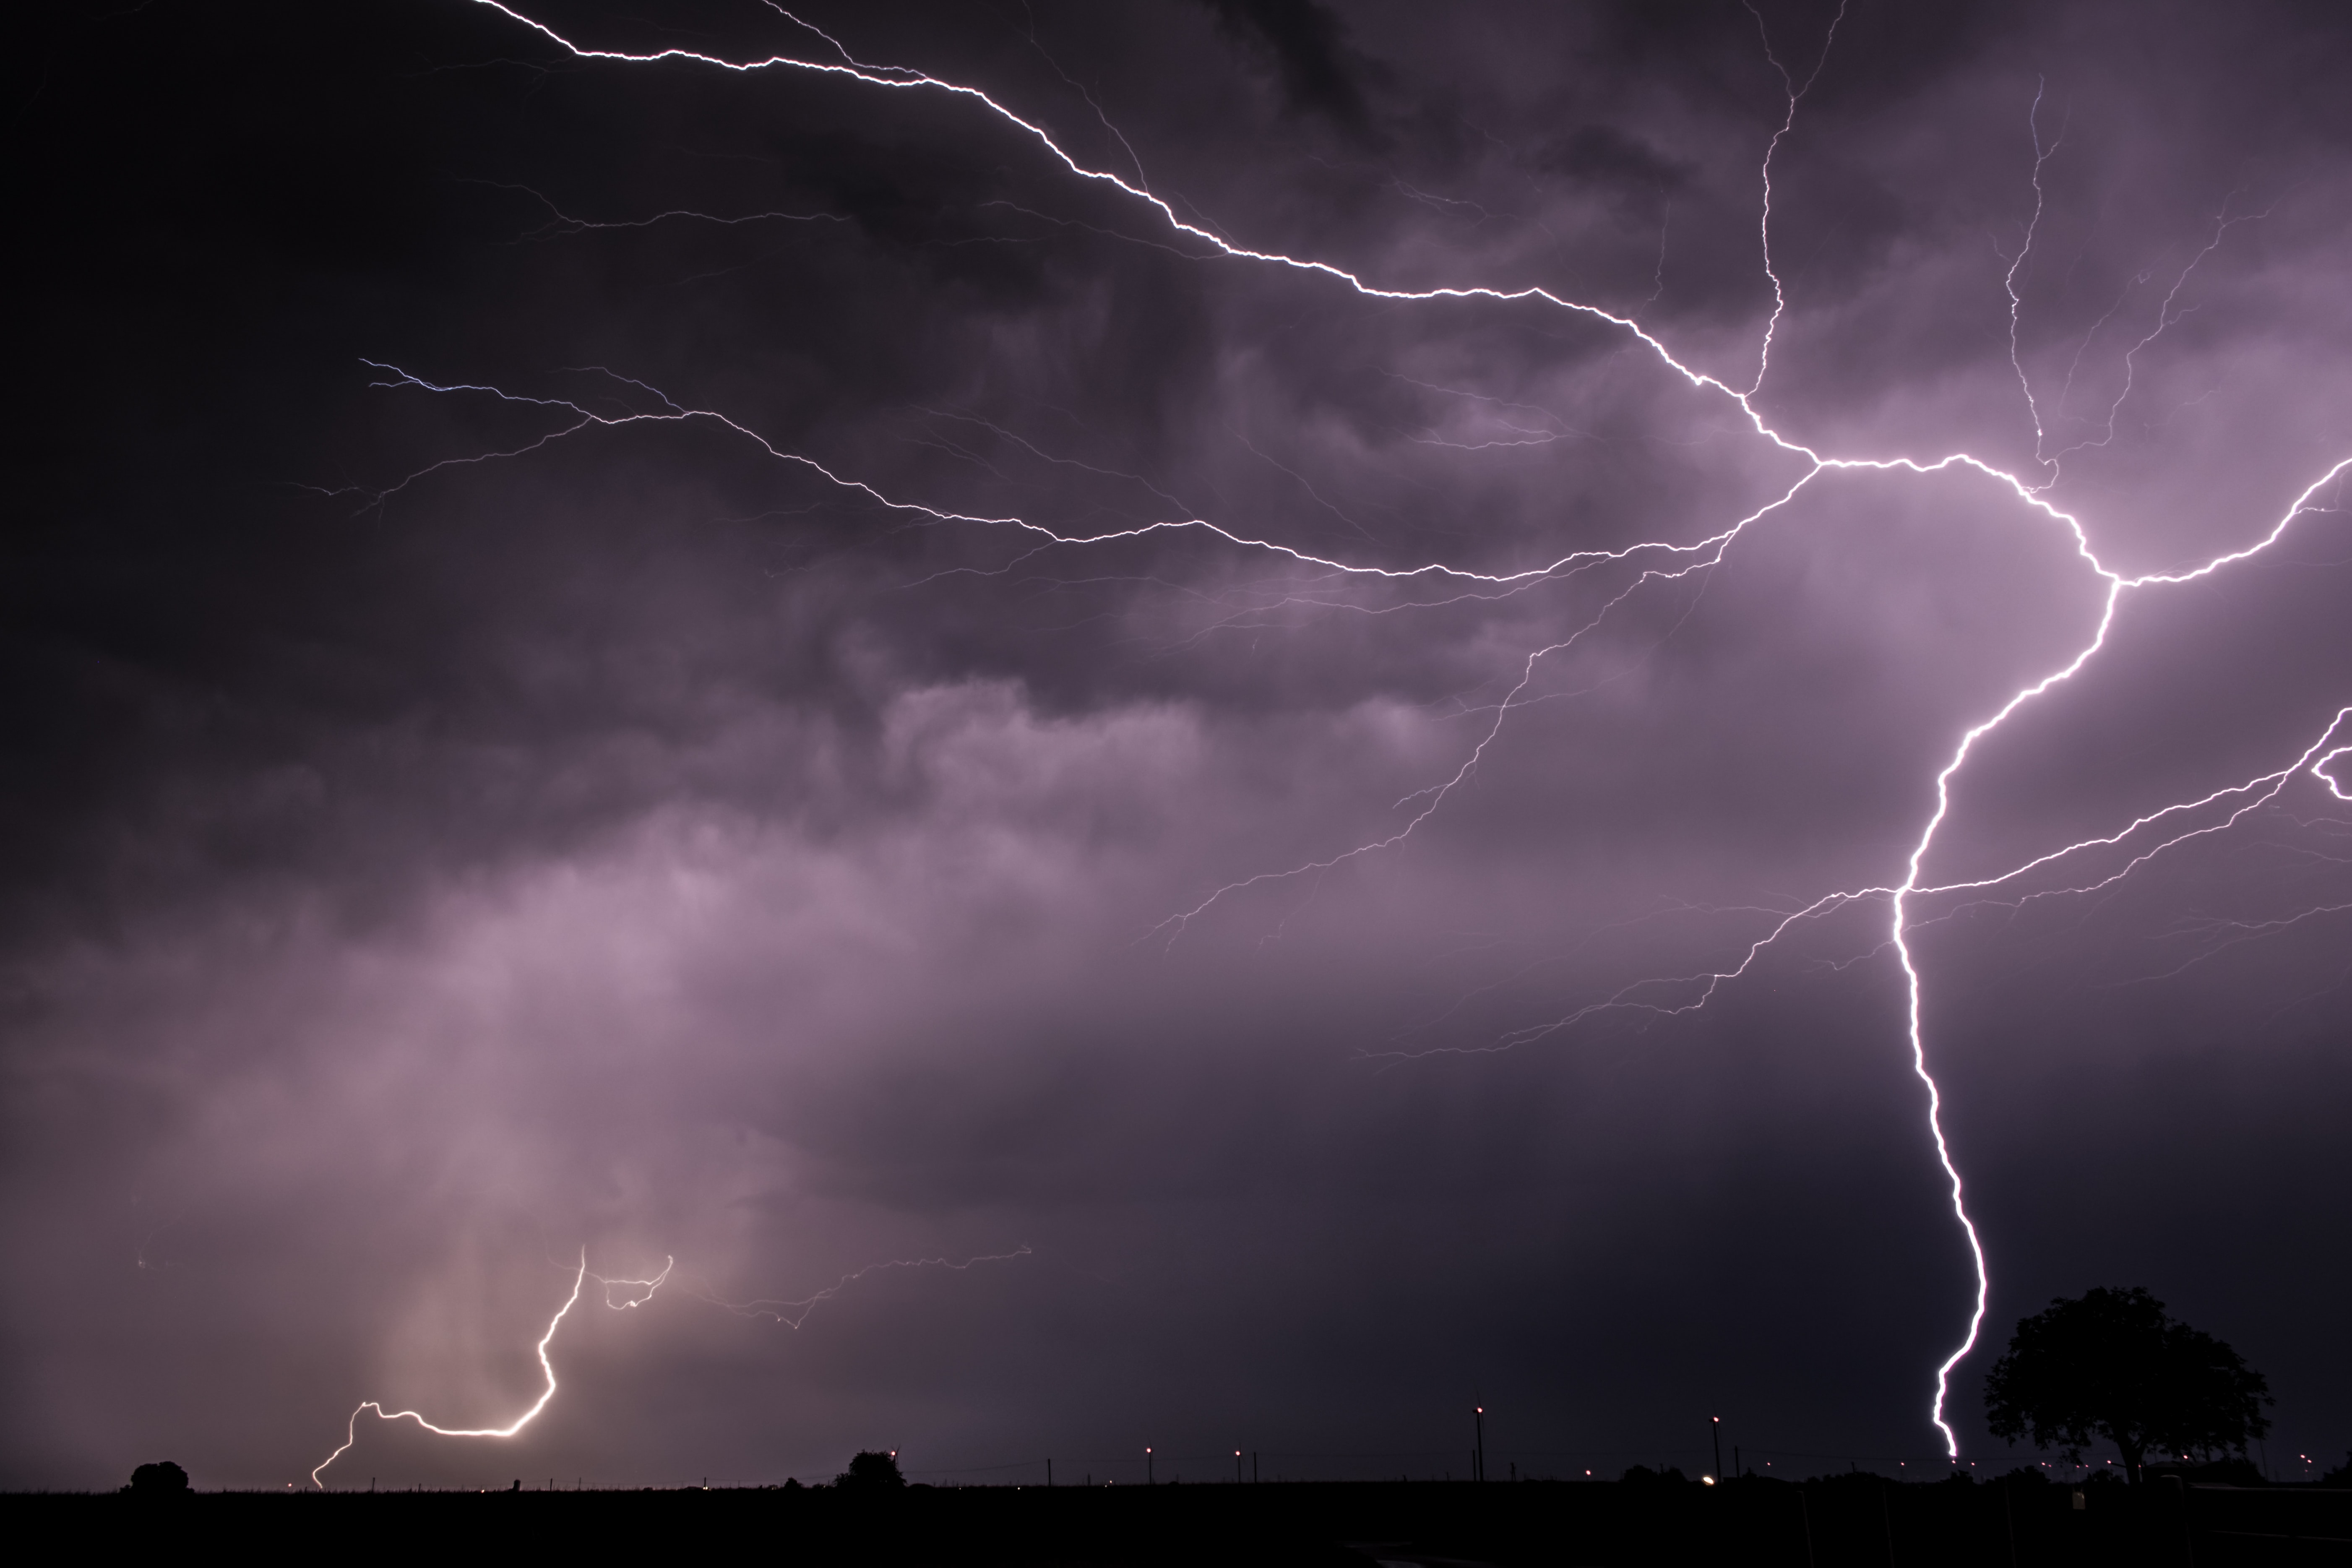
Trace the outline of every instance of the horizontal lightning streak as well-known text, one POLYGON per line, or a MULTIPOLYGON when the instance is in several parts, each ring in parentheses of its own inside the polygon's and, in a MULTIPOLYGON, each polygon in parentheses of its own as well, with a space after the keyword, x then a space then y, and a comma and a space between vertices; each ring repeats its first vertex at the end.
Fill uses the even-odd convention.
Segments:
POLYGON ((1032 1249, 1024 1243, 1010 1253, 971 1257, 960 1262, 946 1258, 895 1259, 872 1264, 845 1275, 834 1284, 805 1298, 794 1300, 758 1299, 743 1302, 729 1302, 704 1289, 698 1295, 709 1303, 745 1317, 768 1317, 796 1331, 818 1304, 830 1300, 850 1284, 879 1269, 940 1268, 961 1271, 982 1263, 1011 1260, 1030 1256, 1032 1249))
POLYGON ((2352 912, 2352 902, 2314 906, 2289 916, 2262 921, 2242 921, 2228 920, 2208 921, 2200 934, 2209 936, 2221 931, 2232 933, 2221 942, 2169 969, 2143 978, 2129 984, 2172 978, 2232 947, 2292 929, 2305 921, 2329 915, 2352 912))
POLYGON ((1724 550, 1749 523, 1790 502, 1822 468, 1818 464, 1782 495, 1730 528, 1695 547, 1660 546, 1669 550, 1713 549, 1709 555, 1674 571, 1647 568, 1603 605, 1588 621, 1565 638, 1528 654, 1517 680, 1495 709, 1495 720, 1454 773, 1441 784, 1405 799, 1425 798, 1427 803, 1395 833, 1321 861, 1311 862, 1282 871, 1263 873, 1221 887, 1191 910, 1170 917, 1152 931, 1169 931, 1171 943, 1191 922, 1228 895, 1246 888, 1327 870, 1360 857, 1402 844, 1472 775, 1534 675, 1538 663, 1549 655, 1568 650, 1600 626, 1609 614, 1649 581, 1678 579, 1719 563, 1724 550))
POLYGON ((2343 798, 2325 769, 2329 760, 2350 747, 2322 754, 2320 750, 2341 731, 2352 710, 2349 707, 2338 710, 2318 738, 2288 767, 2214 791, 2199 800, 2172 804, 2139 817, 2114 835, 2080 840, 1988 878, 1915 889, 1916 894, 1927 895, 1990 889, 2085 851, 2118 846, 2142 829, 2174 816, 2186 814, 2237 795, 2252 796, 2217 823, 2184 831, 2134 855, 2120 869, 2094 882, 2036 892, 2034 898, 2097 892, 2122 879, 2139 866, 2181 843, 2226 831, 2252 812, 2272 802, 2299 774, 2309 774, 2343 798))
MULTIPOLYGON (((2120 869, 2093 881, 2035 890, 2012 900, 1976 900, 1956 906, 1956 910, 1993 905, 2016 909, 2032 900, 2100 892, 2147 862, 2191 840, 2222 833, 2275 799, 2299 774, 2312 777, 2340 799, 2352 800, 2325 770, 2331 760, 2352 752, 2352 745, 2322 753, 2321 750, 2352 718, 2352 707, 2337 711, 2319 738, 2288 766, 2215 791, 2198 800, 2169 805, 2139 817, 2113 834, 2083 839, 1985 878, 1909 888, 1909 899, 1990 889, 2092 850, 2120 846, 2146 827, 2236 796, 2252 796, 2219 821, 2178 832, 2136 852, 2120 869)), ((1793 911, 1764 910, 1776 918, 1764 935, 1748 943, 1732 967, 1682 975, 1643 978, 1550 1022, 1507 1032, 1488 1047, 1437 1047, 1422 1050, 1365 1053, 1367 1059, 1411 1059, 1449 1054, 1489 1054, 1556 1034, 1589 1017, 1613 1011, 1633 1011, 1669 1016, 1697 1010, 1726 983, 1742 977, 1764 952, 1795 926, 1855 902, 1895 895, 1895 886, 1873 886, 1837 890, 1793 911), (1649 988, 1696 985, 1703 988, 1692 1001, 1671 1005, 1639 1000, 1635 994, 1649 988)), ((1906 923, 1910 932, 1951 917, 1948 913, 1906 923)), ((1708 908, 1698 912, 1722 914, 1744 911, 1708 908)), ((1886 952, 1894 944, 1888 940, 1871 951, 1886 952)))
MULTIPOLYGON (((1582 565, 1624 561, 1644 553, 1696 554, 1727 542, 1742 524, 1691 544, 1643 541, 1619 549, 1574 552, 1541 565, 1501 573, 1475 571, 1434 562, 1410 567, 1382 567, 1321 556, 1274 540, 1253 537, 1202 518, 1168 519, 1091 534, 1065 534, 1019 515, 988 516, 949 510, 891 497, 866 481, 841 476, 813 458, 776 447, 748 426, 716 410, 684 407, 643 382, 629 381, 663 399, 664 410, 605 416, 568 399, 525 396, 486 384, 436 384, 394 364, 363 359, 360 362, 395 379, 369 384, 379 388, 413 387, 436 394, 479 393, 507 403, 561 410, 576 416, 574 422, 515 447, 434 462, 381 488, 343 487, 328 494, 362 494, 373 508, 420 480, 444 470, 526 456, 583 431, 645 424, 715 423, 755 444, 769 457, 804 468, 842 489, 855 491, 887 510, 918 514, 933 521, 1018 529, 1042 537, 1045 546, 1108 544, 1166 532, 1204 531, 1240 548, 1264 552, 1338 574, 1402 582, 1434 576, 1500 586, 1538 583, 1582 565)), ((1821 466, 1917 467, 1906 460, 1893 464, 1824 464, 1821 466)), ((1948 458, 1937 467, 1968 459, 1948 458)))

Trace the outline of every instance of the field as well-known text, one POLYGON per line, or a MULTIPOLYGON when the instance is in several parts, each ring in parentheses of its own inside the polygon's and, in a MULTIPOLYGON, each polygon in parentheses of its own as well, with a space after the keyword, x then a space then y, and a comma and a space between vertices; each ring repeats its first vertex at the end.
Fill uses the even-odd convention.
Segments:
POLYGON ((746 1552, 763 1563, 898 1563, 1063 1564, 1258 1563, 1449 1565, 1725 1563, 1831 1568, 1851 1565, 2218 1565, 2352 1562, 2352 1491, 2153 1484, 2136 1493, 2117 1485, 2074 1490, 2042 1483, 1903 1485, 1859 1475, 1796 1484, 1748 1478, 1714 1488, 1685 1483, 1325 1483, 1087 1488, 852 1489, 292 1494, 199 1493, 163 1498, 78 1494, 16 1495, 4 1502, 12 1538, 173 1551, 193 1547, 366 1558, 562 1551, 692 1552, 731 1562, 746 1552))

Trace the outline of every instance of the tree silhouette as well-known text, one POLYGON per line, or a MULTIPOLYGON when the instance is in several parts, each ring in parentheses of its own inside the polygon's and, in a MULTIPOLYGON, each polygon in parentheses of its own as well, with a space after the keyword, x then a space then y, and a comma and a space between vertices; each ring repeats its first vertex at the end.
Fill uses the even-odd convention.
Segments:
POLYGON ((2021 1321, 2008 1350, 1985 1378, 1988 1425, 1994 1435, 2012 1443, 2026 1436, 2038 1447, 2057 1448, 2076 1463, 2094 1436, 2114 1443, 2135 1485, 2147 1455, 2244 1453, 2247 1443, 2269 1429, 2261 1407, 2272 1403, 2265 1380, 2224 1342, 2168 1317, 2163 1304, 2142 1287, 2126 1289, 2093 1289, 2077 1300, 2055 1299, 2044 1311, 2021 1321))
POLYGON ((174 1462, 164 1461, 136 1466, 128 1490, 141 1496, 177 1495, 189 1491, 189 1482, 185 1471, 174 1462))
POLYGON ((856 1489, 876 1489, 902 1488, 907 1485, 896 1461, 895 1451, 862 1451, 854 1456, 846 1471, 836 1478, 836 1486, 856 1489))

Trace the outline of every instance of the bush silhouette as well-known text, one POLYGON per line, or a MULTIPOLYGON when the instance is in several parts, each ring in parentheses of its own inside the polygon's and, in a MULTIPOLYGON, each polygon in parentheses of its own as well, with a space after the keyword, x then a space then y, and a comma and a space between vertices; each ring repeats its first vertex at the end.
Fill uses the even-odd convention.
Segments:
POLYGON ((1688 1485, 1688 1478, 1676 1467, 1670 1467, 1663 1470, 1654 1470, 1648 1467, 1637 1464, 1626 1470, 1621 1478, 1621 1482, 1636 1486, 1666 1484, 1678 1485, 1688 1485))
POLYGON ((2248 1442, 2269 1429, 2261 1407, 2271 1403, 2265 1380, 2224 1342, 2169 1318, 2161 1303, 2143 1288, 2092 1289, 2080 1299, 2056 1299, 2044 1311, 2021 1321, 2008 1351, 1988 1373, 1985 1387, 1989 1427, 2011 1444, 2027 1436, 2039 1447, 2057 1448, 2075 1463, 2095 1436, 2114 1444, 2134 1485, 2146 1458, 2243 1456, 2248 1442))
POLYGON ((162 1496, 185 1494, 190 1489, 186 1472, 174 1462, 164 1461, 140 1465, 134 1470, 127 1490, 138 1496, 162 1496))
POLYGON ((837 1487, 861 1490, 877 1490, 903 1488, 906 1482, 897 1464, 894 1451, 862 1451, 854 1456, 846 1471, 837 1477, 835 1482, 837 1487))

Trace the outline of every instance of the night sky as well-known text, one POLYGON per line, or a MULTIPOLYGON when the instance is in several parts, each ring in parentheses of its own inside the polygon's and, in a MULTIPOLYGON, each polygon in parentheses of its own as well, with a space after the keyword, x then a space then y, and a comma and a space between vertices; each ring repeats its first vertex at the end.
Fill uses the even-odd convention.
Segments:
POLYGON ((1990 1277, 1986 1347, 1954 1367, 1947 1418, 1980 1474, 2021 1460, 1982 1429, 1981 1377, 2018 1317, 2095 1285, 2143 1284, 2270 1376, 2274 1471, 2352 1445, 2352 20, 2334 4, 1316 4, 1308 0, 766 5, 758 0, 121 4, 40 21, 7 61, 13 414, 0 635, 0 1486, 109 1487, 166 1458, 203 1487, 304 1487, 363 1399, 460 1427, 511 1422, 543 1387, 531 1348, 586 1265, 544 1414, 503 1443, 362 1419, 329 1485, 808 1480, 883 1446, 921 1479, 1024 1480, 1229 1476, 1236 1447, 1274 1475, 1464 1475, 1478 1402, 1495 1475, 1711 1465, 1707 1421, 1777 1471, 1942 1469, 1936 1373, 1968 1335, 1978 1279, 1914 1065, 1910 1007, 1990 1277))

